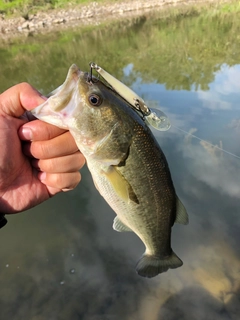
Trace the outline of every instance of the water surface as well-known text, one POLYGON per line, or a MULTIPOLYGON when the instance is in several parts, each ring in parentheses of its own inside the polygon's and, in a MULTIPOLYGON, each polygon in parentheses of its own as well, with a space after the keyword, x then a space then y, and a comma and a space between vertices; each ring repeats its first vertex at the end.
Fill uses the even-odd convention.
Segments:
POLYGON ((146 16, 116 23, 111 26, 101 26, 27 38, 0 48, 0 92, 21 81, 27 81, 45 94, 63 83, 70 64, 75 63, 83 70, 87 70, 89 61, 96 62, 135 90, 153 105, 159 106, 170 118, 173 127, 167 132, 154 132, 167 158, 177 193, 188 210, 190 221, 188 226, 177 225, 173 226, 172 247, 184 262, 183 267, 169 271, 150 280, 142 278, 135 273, 135 265, 144 250, 143 243, 132 233, 116 233, 111 227, 115 215, 95 189, 87 168, 82 169, 82 182, 74 191, 59 195, 37 207, 18 215, 10 216, 8 225, 1 230, 0 265, 0 319, 22 319, 43 320, 47 319, 96 320, 124 319, 149 320, 213 320, 239 319, 240 309, 240 209, 240 159, 221 151, 212 144, 240 156, 240 118, 239 114, 240 88, 240 39, 239 35, 240 21, 238 14, 230 14, 225 16, 192 16, 160 20, 157 16, 146 16), (184 133, 176 128, 189 132, 205 140, 200 141, 184 133))

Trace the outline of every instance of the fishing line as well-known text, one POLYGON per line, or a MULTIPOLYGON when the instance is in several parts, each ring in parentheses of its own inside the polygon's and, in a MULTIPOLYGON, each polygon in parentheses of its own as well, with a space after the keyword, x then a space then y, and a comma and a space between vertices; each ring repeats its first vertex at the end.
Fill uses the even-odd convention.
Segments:
POLYGON ((192 137, 197 139, 198 140, 203 142, 219 150, 224 152, 225 153, 234 157, 240 159, 240 156, 237 155, 230 152, 219 147, 218 146, 211 143, 205 140, 200 138, 197 136, 177 127, 173 125, 171 125, 172 127, 177 129, 182 132, 192 137))

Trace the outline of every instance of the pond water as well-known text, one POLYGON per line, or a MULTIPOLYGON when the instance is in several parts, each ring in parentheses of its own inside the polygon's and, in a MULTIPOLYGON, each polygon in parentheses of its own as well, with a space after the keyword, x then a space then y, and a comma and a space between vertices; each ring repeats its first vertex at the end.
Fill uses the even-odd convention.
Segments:
POLYGON ((41 320, 46 319, 97 320, 126 319, 147 320, 213 320, 239 319, 240 311, 240 178, 240 105, 240 20, 238 14, 207 15, 160 19, 155 15, 148 15, 107 25, 31 37, 0 47, 0 92, 21 81, 27 81, 45 94, 63 83, 70 64, 75 63, 83 70, 88 70, 88 62, 94 61, 131 87, 152 105, 160 106, 170 119, 173 128, 166 132, 153 131, 167 158, 177 193, 188 210, 190 222, 188 226, 174 225, 172 235, 172 247, 185 264, 181 267, 148 280, 139 276, 135 273, 135 264, 144 251, 143 243, 132 233, 116 233, 112 228, 112 222, 115 215, 95 189, 86 166, 82 171, 82 182, 75 190, 66 194, 61 194, 37 207, 21 214, 8 217, 9 223, 0 232, 1 239, 0 256, 0 319, 22 319, 41 320), (201 141, 179 130, 179 128, 200 137, 201 141), (223 148, 237 157, 222 151, 218 148, 223 148))

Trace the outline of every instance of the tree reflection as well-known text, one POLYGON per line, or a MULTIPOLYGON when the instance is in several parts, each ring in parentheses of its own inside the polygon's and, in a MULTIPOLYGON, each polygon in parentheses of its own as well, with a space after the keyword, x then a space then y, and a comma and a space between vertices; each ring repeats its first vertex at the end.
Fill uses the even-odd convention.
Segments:
POLYGON ((210 84, 214 79, 215 74, 224 63, 231 66, 240 62, 239 52, 240 48, 240 43, 238 35, 239 25, 238 13, 210 15, 204 14, 197 16, 181 16, 159 19, 157 15, 149 14, 131 20, 127 19, 120 22, 113 23, 110 29, 109 25, 87 28, 80 28, 76 31, 67 31, 41 36, 32 37, 23 43, 16 42, 0 48, 1 68, 0 82, 5 86, 2 90, 15 83, 22 81, 28 81, 46 94, 59 85, 59 79, 64 79, 67 70, 72 63, 77 63, 80 68, 87 71, 89 62, 94 61, 119 78, 123 79, 123 68, 127 65, 133 63, 132 74, 124 81, 129 86, 139 77, 145 82, 154 82, 165 84, 167 89, 182 90, 199 89, 208 90, 210 84), (14 78, 8 75, 14 72, 14 78))

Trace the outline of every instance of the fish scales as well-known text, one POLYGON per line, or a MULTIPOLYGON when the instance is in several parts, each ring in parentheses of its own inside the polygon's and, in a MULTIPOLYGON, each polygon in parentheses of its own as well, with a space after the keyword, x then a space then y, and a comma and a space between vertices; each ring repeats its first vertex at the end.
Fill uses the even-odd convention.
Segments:
POLYGON ((184 207, 176 195, 169 168, 165 156, 149 128, 137 112, 119 95, 100 81, 89 82, 89 75, 80 71, 74 64, 70 69, 65 83, 43 104, 35 109, 32 113, 38 118, 63 128, 68 128, 80 149, 86 158, 88 167, 91 173, 95 185, 100 193, 117 214, 112 227, 117 231, 134 231, 146 246, 146 250, 136 266, 137 274, 147 277, 152 277, 171 268, 181 267, 182 262, 171 249, 171 228, 175 221, 185 224, 189 221, 184 207))
POLYGON ((175 194, 174 189, 168 168, 165 162, 161 160, 164 155, 159 148, 155 148, 151 145, 156 143, 148 131, 147 126, 143 129, 142 125, 136 124, 138 134, 133 138, 125 165, 117 168, 127 181, 131 181, 131 187, 139 200, 139 204, 132 202, 128 203, 117 196, 108 180, 101 173, 102 169, 88 162, 90 170, 92 174, 100 192, 118 215, 122 222, 129 226, 139 237, 144 239, 144 243, 149 242, 148 251, 153 246, 156 254, 160 254, 161 250, 166 251, 166 245, 160 247, 157 237, 164 233, 168 246, 167 250, 170 254, 170 227, 167 231, 164 225, 160 233, 161 221, 166 221, 167 225, 172 226, 175 216, 175 194), (91 169, 97 167, 98 170, 91 169))

